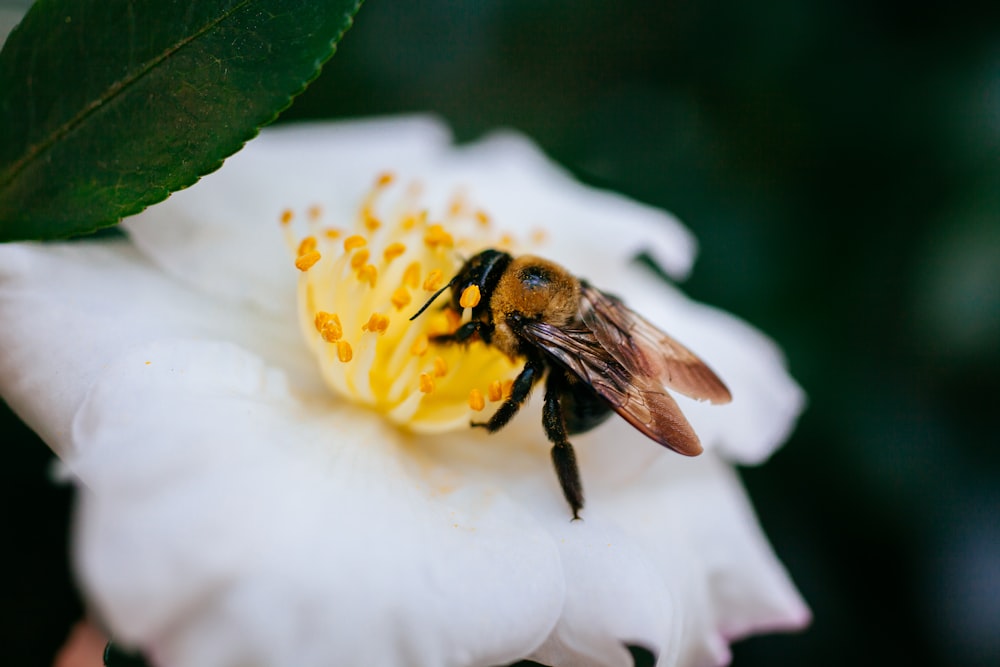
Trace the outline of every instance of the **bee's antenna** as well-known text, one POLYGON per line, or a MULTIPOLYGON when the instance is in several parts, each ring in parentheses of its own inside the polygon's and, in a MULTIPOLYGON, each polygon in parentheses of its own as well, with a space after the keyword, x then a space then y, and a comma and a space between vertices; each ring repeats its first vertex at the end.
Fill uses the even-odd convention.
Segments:
POLYGON ((453 279, 432 295, 414 315, 409 318, 411 322, 424 312, 443 292, 451 287, 455 283, 455 279, 453 279))

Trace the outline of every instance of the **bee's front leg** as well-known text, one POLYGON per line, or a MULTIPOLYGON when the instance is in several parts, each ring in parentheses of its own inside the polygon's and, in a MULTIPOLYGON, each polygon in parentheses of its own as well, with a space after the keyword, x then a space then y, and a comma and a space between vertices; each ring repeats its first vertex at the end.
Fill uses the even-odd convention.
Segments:
POLYGON ((541 360, 533 357, 528 359, 524 367, 515 379, 513 383, 510 396, 505 400, 487 422, 471 422, 471 426, 485 428, 492 433, 501 429, 510 421, 520 408, 530 393, 534 385, 541 377, 544 372, 545 367, 541 360))
POLYGON ((473 337, 478 334, 483 341, 488 343, 492 333, 492 326, 485 322, 480 320, 473 320, 459 326, 454 332, 447 334, 441 334, 431 337, 431 341, 435 343, 469 343, 473 337))

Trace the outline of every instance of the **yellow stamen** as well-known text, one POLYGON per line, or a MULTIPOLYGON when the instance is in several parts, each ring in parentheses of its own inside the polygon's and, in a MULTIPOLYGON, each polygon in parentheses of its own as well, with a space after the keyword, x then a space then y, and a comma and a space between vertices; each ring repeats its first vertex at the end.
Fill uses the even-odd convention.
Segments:
POLYGON ((508 398, 512 395, 513 379, 505 379, 502 384, 502 392, 503 398, 508 398))
POLYGON ((312 251, 301 255, 295 259, 295 264, 296 268, 303 272, 307 271, 321 259, 320 253, 316 251, 312 251))
POLYGON ((321 337, 325 342, 332 343, 339 341, 342 337, 343 333, 342 327, 338 319, 331 319, 325 323, 320 330, 321 337))
POLYGON ((393 293, 391 297, 391 301, 397 310, 401 310, 410 303, 411 297, 408 290, 404 287, 398 287, 393 293))
POLYGON ((382 334, 387 330, 389 323, 389 318, 377 312, 372 314, 367 322, 362 326, 362 330, 382 334))
POLYGON ((284 209, 280 215, 280 223, 283 225, 288 225, 292 220, 294 216, 292 209, 284 209))
POLYGON ((317 249, 317 239, 313 236, 307 236, 302 239, 298 247, 297 255, 301 256, 317 249))
POLYGON ((477 388, 473 388, 470 392, 468 401, 470 408, 476 411, 482 411, 485 407, 485 401, 482 393, 477 388))
POLYGON ((410 353, 415 356, 422 356, 429 350, 429 338, 425 335, 419 335, 410 348, 410 353))
POLYGON ((394 242, 386 247, 383 253, 383 258, 387 263, 398 257, 406 252, 406 245, 400 242, 394 242))
POLYGON ((376 182, 376 187, 384 187, 389 185, 395 180, 395 176, 393 172, 387 172, 380 173, 376 182))
POLYGON ((360 282, 367 282, 369 286, 373 288, 376 286, 378 271, 374 265, 370 264, 366 264, 359 269, 357 275, 360 282))
POLYGON ((443 275, 442 271, 438 269, 433 269, 427 276, 423 283, 423 289, 426 291, 434 291, 440 288, 443 279, 443 275))
POLYGON ((381 221, 369 211, 366 210, 363 214, 365 228, 370 232, 374 232, 381 227, 381 221))
POLYGON ((430 248, 445 247, 452 247, 454 244, 454 240, 451 234, 445 230, 441 224, 434 224, 429 227, 425 233, 424 240, 425 244, 430 248))
POLYGON ((530 237, 532 242, 538 245, 542 244, 546 242, 548 237, 546 231, 540 228, 535 228, 531 233, 530 237))
POLYGON ((360 235, 352 235, 344 239, 343 245, 345 252, 349 252, 367 245, 367 239, 360 235))
POLYGON ((319 310, 314 317, 314 324, 317 331, 322 331, 323 327, 330 321, 335 321, 339 326, 340 322, 338 315, 328 312, 319 310))
POLYGON ((371 252, 366 248, 362 248, 355 252, 350 261, 351 268, 357 270, 367 263, 371 252))
POLYGON ((420 193, 390 174, 372 175, 372 184, 350 215, 340 215, 310 202, 279 213, 287 226, 282 229, 296 263, 303 271, 299 276, 300 323, 309 347, 315 352, 324 379, 334 392, 374 409, 391 421, 423 434, 467 426, 473 412, 503 398, 503 379, 515 376, 519 367, 498 350, 479 341, 459 347, 436 344, 436 335, 454 333, 470 315, 463 310, 483 305, 482 286, 455 293, 456 309, 443 307, 446 298, 411 321, 415 307, 441 288, 462 268, 462 256, 473 256, 480 248, 497 247, 499 225, 462 190, 453 198, 425 210, 420 193))
POLYGON ((420 276, 422 271, 420 263, 415 261, 408 265, 404 272, 402 283, 412 289, 416 289, 420 284, 420 276))
POLYGON ((460 298, 460 305, 464 308, 473 308, 479 304, 481 297, 480 288, 476 285, 469 285, 463 292, 460 298))
POLYGON ((456 217, 460 215, 465 209, 465 197, 461 192, 457 192, 453 197, 449 205, 449 216, 456 217))
POLYGON ((487 394, 488 398, 491 402, 499 402, 503 397, 503 390, 501 381, 497 380, 493 380, 489 385, 487 394))

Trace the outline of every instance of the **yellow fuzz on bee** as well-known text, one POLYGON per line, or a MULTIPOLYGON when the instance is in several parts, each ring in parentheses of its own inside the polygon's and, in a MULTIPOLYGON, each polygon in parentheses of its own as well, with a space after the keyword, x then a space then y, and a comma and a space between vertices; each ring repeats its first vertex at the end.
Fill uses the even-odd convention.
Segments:
POLYGON ((299 278, 298 302, 301 329, 328 386, 339 396, 377 410, 393 422, 417 432, 436 432, 465 427, 484 416, 474 414, 505 398, 521 365, 478 340, 464 346, 435 343, 434 336, 454 332, 483 297, 475 286, 459 295, 462 315, 445 308, 453 296, 447 291, 415 321, 408 319, 459 271, 465 259, 490 246, 514 252, 533 252, 538 236, 533 234, 521 248, 512 235, 496 231, 493 216, 471 204, 461 192, 437 212, 421 206, 419 185, 399 186, 393 173, 374 175, 372 189, 362 198, 352 219, 327 220, 328 211, 317 205, 280 211, 277 217, 285 232, 299 278))

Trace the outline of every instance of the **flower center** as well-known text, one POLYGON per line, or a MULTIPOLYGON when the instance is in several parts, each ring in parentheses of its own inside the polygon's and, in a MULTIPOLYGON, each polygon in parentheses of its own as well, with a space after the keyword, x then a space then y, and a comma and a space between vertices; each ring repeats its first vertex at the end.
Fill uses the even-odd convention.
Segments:
POLYGON ((453 197, 442 212, 421 207, 421 188, 416 183, 402 189, 392 174, 383 173, 363 199, 354 218, 331 227, 319 206, 308 207, 303 217, 288 208, 280 216, 300 276, 298 297, 300 326, 329 387, 339 395, 374 408, 394 422, 419 432, 433 432, 468 426, 473 414, 505 398, 520 367, 501 353, 478 340, 464 346, 434 343, 434 336, 455 331, 481 296, 477 294, 462 294, 462 316, 443 306, 451 300, 446 295, 413 321, 409 318, 459 271, 465 259, 486 248, 519 249, 512 235, 497 233, 488 213, 471 205, 462 193, 453 197), (308 233, 301 237, 294 234, 300 217, 305 218, 308 233))

